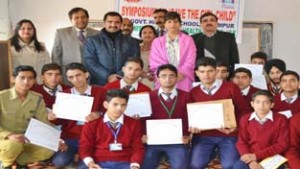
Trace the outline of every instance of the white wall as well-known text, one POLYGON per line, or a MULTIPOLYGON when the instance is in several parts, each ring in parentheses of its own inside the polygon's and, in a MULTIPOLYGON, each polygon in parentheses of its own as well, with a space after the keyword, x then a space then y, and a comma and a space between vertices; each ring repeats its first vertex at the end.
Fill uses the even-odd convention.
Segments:
MULTIPOLYGON (((273 58, 280 58, 285 60, 289 69, 295 70, 300 74, 300 66, 297 66, 298 58, 298 49, 300 49, 300 12, 298 11, 300 8, 300 1, 298 0, 281 1, 267 0, 245 0, 244 19, 246 21, 273 21, 274 25, 273 40, 273 58)), ((101 19, 106 12, 114 9, 115 0, 8 0, 10 3, 11 17, 13 25, 21 19, 26 18, 31 19, 35 24, 38 30, 38 36, 39 40, 45 42, 48 49, 50 51, 53 41, 55 29, 62 27, 69 26, 70 24, 67 14, 70 9, 76 6, 79 6, 87 9, 90 14, 90 19, 101 19)), ((0 0, 1 1, 8 1, 6 0, 0 0)))
POLYGON ((299 13, 300 5, 300 1, 298 0, 281 1, 267 0, 245 0, 244 21, 273 21, 273 58, 279 58, 285 60, 287 64, 287 68, 296 71, 300 74, 300 62, 299 56, 300 42, 300 11, 299 13))

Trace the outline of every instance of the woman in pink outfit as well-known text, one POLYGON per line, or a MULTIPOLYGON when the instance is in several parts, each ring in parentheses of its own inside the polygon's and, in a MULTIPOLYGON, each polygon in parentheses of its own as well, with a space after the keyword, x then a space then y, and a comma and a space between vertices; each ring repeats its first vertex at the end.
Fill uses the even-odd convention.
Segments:
MULTIPOLYGON (((181 19, 179 14, 175 12, 168 12, 165 17, 165 26, 167 33, 163 36, 153 40, 150 55, 150 69, 152 72, 156 72, 156 70, 160 65, 165 64, 171 64, 177 67, 178 71, 177 88, 185 91, 189 91, 192 87, 192 82, 194 82, 194 72, 196 56, 196 48, 193 39, 188 35, 187 35, 180 30, 181 26, 181 19)), ((159 88, 159 85, 156 81, 155 88, 159 88)))

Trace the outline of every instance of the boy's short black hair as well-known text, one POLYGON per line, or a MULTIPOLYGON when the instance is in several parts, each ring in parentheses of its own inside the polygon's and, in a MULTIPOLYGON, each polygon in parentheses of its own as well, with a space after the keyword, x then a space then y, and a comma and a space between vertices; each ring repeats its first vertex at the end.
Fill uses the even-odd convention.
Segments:
POLYGON ((267 54, 265 52, 260 51, 253 53, 251 56, 251 60, 255 59, 256 58, 263 59, 266 63, 267 59, 267 54))
POLYGON ((216 69, 216 60, 212 58, 208 57, 201 57, 203 58, 199 58, 196 63, 196 69, 195 67, 196 71, 200 66, 210 66, 216 69))
POLYGON ((89 18, 89 14, 87 10, 83 8, 79 7, 76 7, 72 9, 68 12, 69 19, 71 20, 74 13, 76 13, 80 11, 83 11, 87 17, 88 18, 89 18))
POLYGON ((177 76, 178 76, 178 72, 176 67, 174 65, 170 64, 164 64, 160 66, 159 66, 156 72, 156 76, 159 77, 160 72, 164 70, 169 70, 175 73, 176 75, 177 76))
POLYGON ((283 72, 280 77, 280 82, 283 76, 291 75, 294 76, 297 80, 298 82, 300 78, 299 79, 299 74, 297 72, 289 70, 288 70, 284 72, 283 72))
POLYGON ((80 63, 74 62, 72 63, 71 63, 65 66, 67 67, 65 68, 66 72, 69 70, 79 69, 80 70, 84 72, 84 73, 88 72, 88 71, 84 65, 80 63))
POLYGON ((129 62, 133 62, 139 64, 142 69, 143 69, 144 65, 143 60, 140 58, 133 57, 129 57, 126 61, 124 65, 125 67, 129 62))
POLYGON ((205 17, 209 16, 213 16, 216 20, 217 21, 218 21, 218 17, 214 14, 211 12, 208 12, 204 13, 204 14, 200 16, 200 23, 202 23, 202 19, 205 17))
POLYGON ((249 78, 252 78, 252 74, 250 70, 246 68, 242 67, 239 67, 241 68, 237 68, 234 72, 233 74, 233 78, 237 73, 246 73, 249 78))
POLYGON ((129 96, 127 92, 121 89, 110 89, 112 90, 108 90, 106 94, 106 101, 109 102, 114 98, 119 97, 117 98, 122 98, 126 100, 126 102, 128 102, 129 96))
POLYGON ((180 15, 176 12, 170 12, 166 13, 166 14, 164 18, 164 22, 167 22, 169 20, 176 20, 177 19, 179 21, 180 25, 182 21, 180 15))
POLYGON ((14 70, 12 75, 14 76, 12 77, 16 77, 20 74, 18 73, 25 71, 29 71, 33 73, 33 77, 36 78, 37 74, 33 67, 28 65, 19 65, 21 66, 17 66, 14 70))
POLYGON ((225 63, 221 61, 220 61, 216 63, 216 67, 226 67, 228 72, 229 72, 229 68, 228 64, 225 63))
POLYGON ((44 75, 44 73, 50 70, 59 70, 60 74, 62 74, 62 70, 60 66, 58 64, 54 63, 50 63, 46 64, 42 67, 41 74, 44 75))
POLYGON ((121 24, 123 22, 123 18, 122 17, 119 13, 114 11, 109 11, 111 12, 108 12, 104 15, 103 20, 103 21, 107 21, 106 20, 108 16, 114 16, 112 17, 117 16, 120 18, 121 24))
POLYGON ((262 95, 267 97, 272 104, 274 101, 273 95, 272 95, 270 91, 266 90, 259 90, 253 94, 252 97, 252 101, 254 101, 256 97, 262 95))

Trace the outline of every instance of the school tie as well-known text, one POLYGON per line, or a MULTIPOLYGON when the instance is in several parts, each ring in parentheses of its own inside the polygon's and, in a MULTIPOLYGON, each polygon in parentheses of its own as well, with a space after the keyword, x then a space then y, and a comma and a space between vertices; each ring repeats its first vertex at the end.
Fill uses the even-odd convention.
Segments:
POLYGON ((206 93, 211 96, 212 94, 212 90, 213 90, 217 87, 215 86, 214 86, 210 88, 205 88, 204 86, 204 90, 208 92, 206 93))
POLYGON ((115 130, 118 128, 119 122, 115 122, 115 123, 110 121, 108 122, 111 127, 115 130))
POLYGON ((79 36, 78 37, 81 43, 83 44, 85 40, 85 37, 83 33, 84 33, 84 30, 80 30, 79 32, 79 36))
POLYGON ((290 104, 293 99, 292 97, 288 98, 285 99, 286 103, 290 104))
POLYGON ((169 102, 172 100, 171 95, 173 93, 168 93, 164 92, 161 94, 163 94, 167 97, 166 101, 169 102))

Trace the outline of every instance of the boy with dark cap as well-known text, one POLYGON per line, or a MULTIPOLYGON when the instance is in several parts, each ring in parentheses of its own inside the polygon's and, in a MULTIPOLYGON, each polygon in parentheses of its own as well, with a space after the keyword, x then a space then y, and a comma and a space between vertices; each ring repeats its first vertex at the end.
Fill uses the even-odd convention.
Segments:
POLYGON ((269 84, 267 85, 268 89, 272 94, 273 96, 279 93, 281 93, 280 82, 280 77, 282 74, 282 73, 286 71, 286 65, 284 61, 280 59, 272 59, 268 61, 267 61, 264 67, 266 73, 269 79, 269 84))

